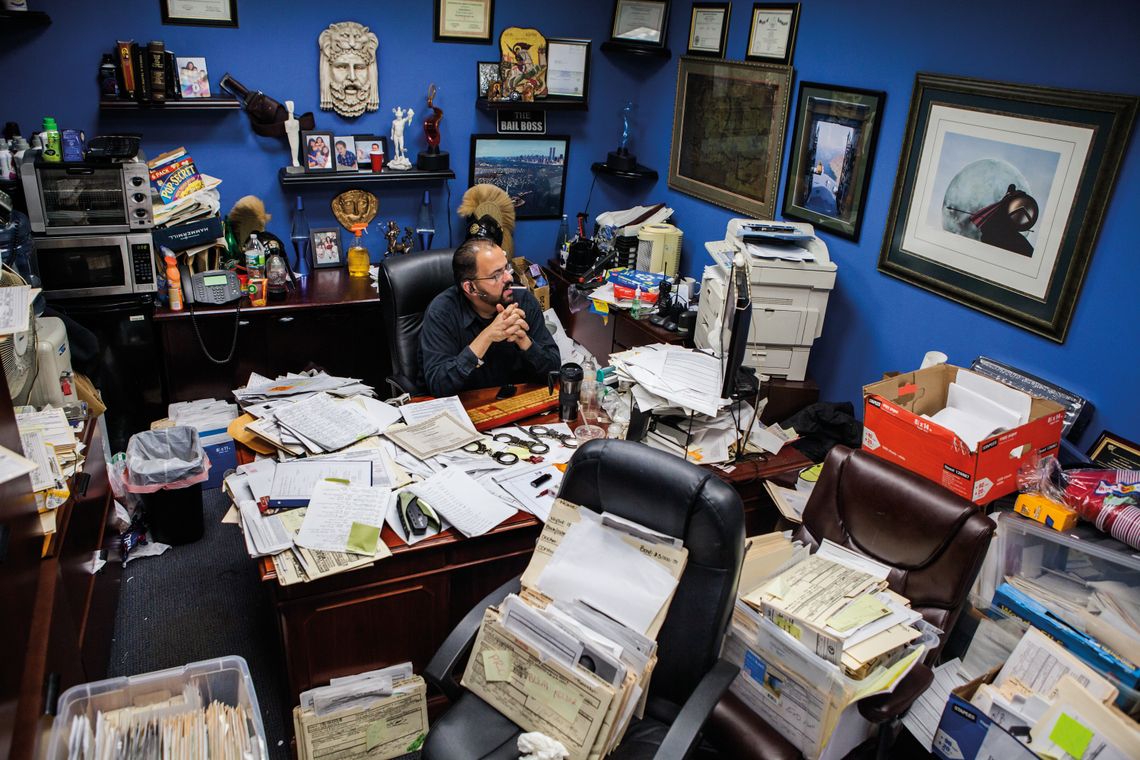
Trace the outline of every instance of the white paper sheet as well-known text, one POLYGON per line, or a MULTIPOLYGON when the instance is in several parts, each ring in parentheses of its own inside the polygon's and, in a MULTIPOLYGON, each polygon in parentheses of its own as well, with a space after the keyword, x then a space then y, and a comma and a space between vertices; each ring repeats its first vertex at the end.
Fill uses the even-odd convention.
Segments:
POLYGON ((427 419, 410 425, 393 425, 386 430, 386 436, 402 448, 423 461, 457 449, 481 439, 481 434, 471 431, 449 412, 442 412, 427 419))
POLYGON ((366 416, 378 427, 378 431, 382 433, 388 426, 401 419, 400 409, 377 399, 361 395, 350 397, 350 402, 360 407, 366 416))
POLYGON ((297 544, 308 549, 345 552, 351 527, 353 522, 376 527, 382 526, 391 495, 390 491, 366 486, 344 485, 322 480, 314 488, 304 520, 296 538, 297 544))
POLYGON ((934 680, 930 687, 917 698, 902 720, 903 724, 928 752, 932 750, 933 740, 951 691, 969 680, 962 670, 961 663, 957 657, 934 668, 934 680))
POLYGON ((328 479, 347 481, 350 485, 373 486, 372 473, 372 464, 369 460, 359 461, 321 458, 317 459, 303 459, 280 463, 275 468, 269 495, 270 506, 306 506, 317 482, 328 479))
MULTIPOLYGON (((0 335, 9 335, 26 331, 29 327, 30 304, 33 298, 32 288, 26 285, 14 285, 0 288, 0 335)), ((30 347, 34 353, 35 349, 34 345, 30 347)))
POLYGON ((450 523, 440 515, 441 528, 436 530, 429 527, 422 536, 410 535, 404 529, 398 513, 399 490, 391 496, 385 518, 387 523, 401 540, 406 544, 410 546, 424 540, 435 536, 451 527, 450 523))
POLYGON ((484 534, 515 514, 515 510, 481 486, 467 474, 455 469, 447 469, 433 475, 425 481, 407 486, 411 491, 452 524, 455 528, 468 537, 484 534))
POLYGON ((5 483, 15 478, 33 471, 37 468, 37 464, 21 455, 0 445, 0 484, 5 483))
POLYGON ((443 412, 449 412, 458 421, 468 427, 474 433, 475 428, 457 396, 450 396, 421 402, 411 403, 398 407, 406 423, 412 425, 423 421, 443 412))
POLYGON ((285 528, 278 517, 273 515, 267 516, 261 515, 255 501, 242 501, 239 505, 242 525, 251 557, 256 557, 272 555, 288 549, 293 545, 292 535, 285 528))
POLYGON ((275 411, 278 424, 289 428, 297 434, 314 442, 326 451, 334 451, 378 432, 378 426, 354 405, 337 402, 334 398, 323 392, 312 397, 275 411))
POLYGON ((825 538, 815 556, 838 563, 847 567, 870 575, 877 580, 885 580, 889 574, 891 568, 864 555, 841 546, 825 538))
POLYGON ((493 481, 501 488, 522 504, 524 508, 545 523, 548 519, 562 481, 563 473, 553 465, 544 463, 527 467, 513 467, 506 471, 492 476, 493 481), (546 481, 537 486, 530 485, 537 479, 546 475, 550 476, 546 481))

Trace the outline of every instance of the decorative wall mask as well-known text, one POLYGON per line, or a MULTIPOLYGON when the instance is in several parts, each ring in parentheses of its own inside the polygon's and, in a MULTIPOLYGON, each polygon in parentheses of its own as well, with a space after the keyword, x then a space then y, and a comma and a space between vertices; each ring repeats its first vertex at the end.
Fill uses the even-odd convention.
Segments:
POLYGON ((335 110, 340 116, 353 117, 361 115, 365 110, 376 111, 379 106, 377 61, 378 37, 366 27, 356 22, 338 22, 332 24, 320 34, 318 42, 320 51, 320 106, 322 110, 335 110))

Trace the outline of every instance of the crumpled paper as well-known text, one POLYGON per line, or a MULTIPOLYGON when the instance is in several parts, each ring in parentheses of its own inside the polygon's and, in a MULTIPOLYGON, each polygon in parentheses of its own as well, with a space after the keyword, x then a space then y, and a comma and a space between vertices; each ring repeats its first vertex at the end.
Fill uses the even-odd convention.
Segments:
POLYGON ((564 760, 569 757, 569 752, 562 743, 540 732, 523 733, 518 738, 518 750, 520 754, 520 760, 564 760))

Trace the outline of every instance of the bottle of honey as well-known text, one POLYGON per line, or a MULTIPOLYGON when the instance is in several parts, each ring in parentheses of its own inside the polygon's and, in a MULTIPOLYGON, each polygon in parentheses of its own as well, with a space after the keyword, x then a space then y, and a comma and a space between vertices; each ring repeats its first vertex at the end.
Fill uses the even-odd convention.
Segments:
POLYGON ((363 244, 362 233, 368 225, 364 223, 360 223, 352 226, 352 231, 356 234, 352 245, 347 252, 347 269, 350 277, 369 277, 370 254, 363 244))

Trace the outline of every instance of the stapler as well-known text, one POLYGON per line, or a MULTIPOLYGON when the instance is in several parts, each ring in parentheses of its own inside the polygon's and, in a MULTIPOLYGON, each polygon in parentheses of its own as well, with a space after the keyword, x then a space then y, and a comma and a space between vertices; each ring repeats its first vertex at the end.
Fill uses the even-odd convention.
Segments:
POLYGON ((430 528, 438 532, 441 527, 440 519, 431 508, 412 493, 406 491, 399 493, 398 504, 398 513, 406 535, 411 536, 423 536, 430 528))

